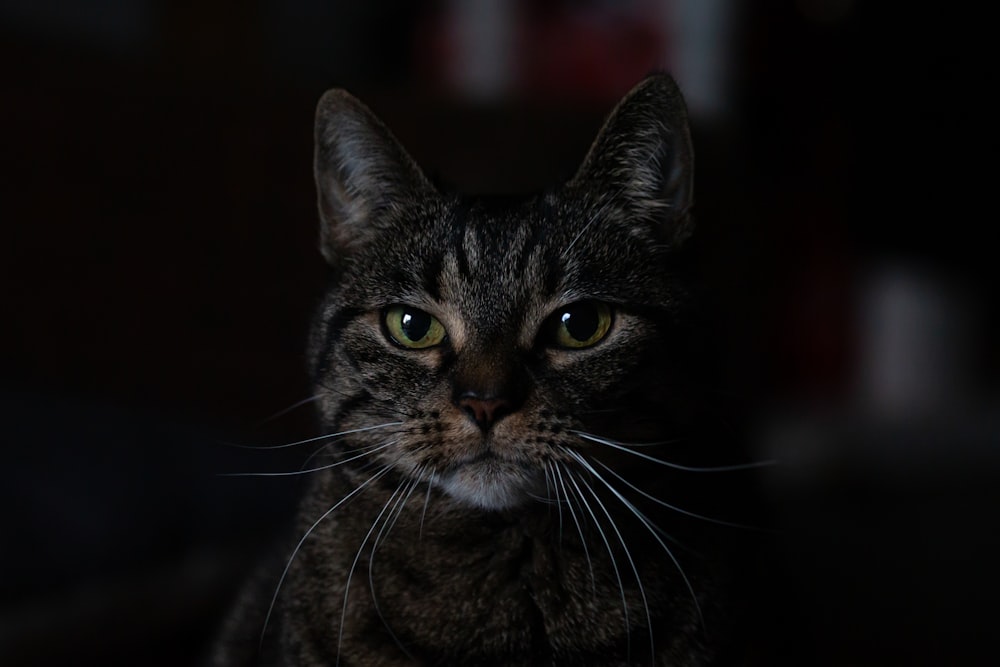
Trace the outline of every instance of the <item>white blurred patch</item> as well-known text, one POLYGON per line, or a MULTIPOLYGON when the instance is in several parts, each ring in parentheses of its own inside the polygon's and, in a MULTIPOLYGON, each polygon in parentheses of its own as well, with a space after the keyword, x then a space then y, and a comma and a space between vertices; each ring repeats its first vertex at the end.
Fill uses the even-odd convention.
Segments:
POLYGON ((866 409, 889 416, 913 416, 918 413, 949 411, 968 401, 974 388, 974 317, 967 294, 927 271, 901 266, 886 266, 872 273, 866 282, 861 297, 858 335, 859 349, 858 396, 866 409))

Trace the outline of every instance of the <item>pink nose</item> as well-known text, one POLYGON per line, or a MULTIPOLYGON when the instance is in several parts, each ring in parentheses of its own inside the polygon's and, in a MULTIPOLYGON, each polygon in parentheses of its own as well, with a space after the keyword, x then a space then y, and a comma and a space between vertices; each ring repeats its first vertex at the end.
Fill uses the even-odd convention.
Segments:
POLYGON ((510 402, 503 398, 494 398, 484 399, 467 395, 459 399, 458 406, 476 422, 483 431, 487 431, 495 422, 510 412, 510 402))

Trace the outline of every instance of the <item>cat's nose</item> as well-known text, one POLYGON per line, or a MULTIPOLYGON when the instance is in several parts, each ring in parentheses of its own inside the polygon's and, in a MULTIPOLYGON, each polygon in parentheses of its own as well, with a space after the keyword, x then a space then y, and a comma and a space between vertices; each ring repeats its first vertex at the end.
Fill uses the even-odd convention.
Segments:
POLYGON ((482 431, 487 432, 494 423, 512 411, 512 403, 504 398, 483 398, 473 392, 467 392, 461 396, 457 402, 458 407, 475 421, 482 431))

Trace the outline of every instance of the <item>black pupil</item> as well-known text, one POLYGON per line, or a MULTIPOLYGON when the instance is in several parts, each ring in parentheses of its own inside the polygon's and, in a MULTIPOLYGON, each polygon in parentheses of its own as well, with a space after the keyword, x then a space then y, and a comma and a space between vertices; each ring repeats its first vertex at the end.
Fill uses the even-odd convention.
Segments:
POLYGON ((589 304, 577 304, 567 308, 560 317, 562 324, 573 339, 582 342, 588 341, 596 332, 599 326, 599 315, 596 308, 589 304))
POLYGON ((401 329, 404 334, 410 341, 417 342, 424 338, 427 334, 431 325, 431 316, 426 313, 414 310, 415 311, 404 311, 401 320, 401 329))

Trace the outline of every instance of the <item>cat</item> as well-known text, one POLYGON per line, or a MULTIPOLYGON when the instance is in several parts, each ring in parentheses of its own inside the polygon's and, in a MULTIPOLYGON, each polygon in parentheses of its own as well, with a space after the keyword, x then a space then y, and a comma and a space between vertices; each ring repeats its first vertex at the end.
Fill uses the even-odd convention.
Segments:
POLYGON ((704 340, 693 323, 697 304, 685 270, 684 246, 692 231, 693 153, 685 103, 673 78, 658 72, 636 85, 611 112, 574 177, 556 188, 525 198, 472 197, 448 193, 431 182, 372 111, 342 89, 328 91, 318 103, 315 130, 315 171, 323 255, 331 270, 330 284, 310 335, 308 355, 325 444, 305 466, 311 478, 291 544, 242 596, 212 663, 361 667, 380 665, 717 665, 731 643, 727 604, 732 552, 708 518, 692 513, 684 503, 705 495, 717 475, 740 467, 713 467, 709 389, 702 366, 704 340))

